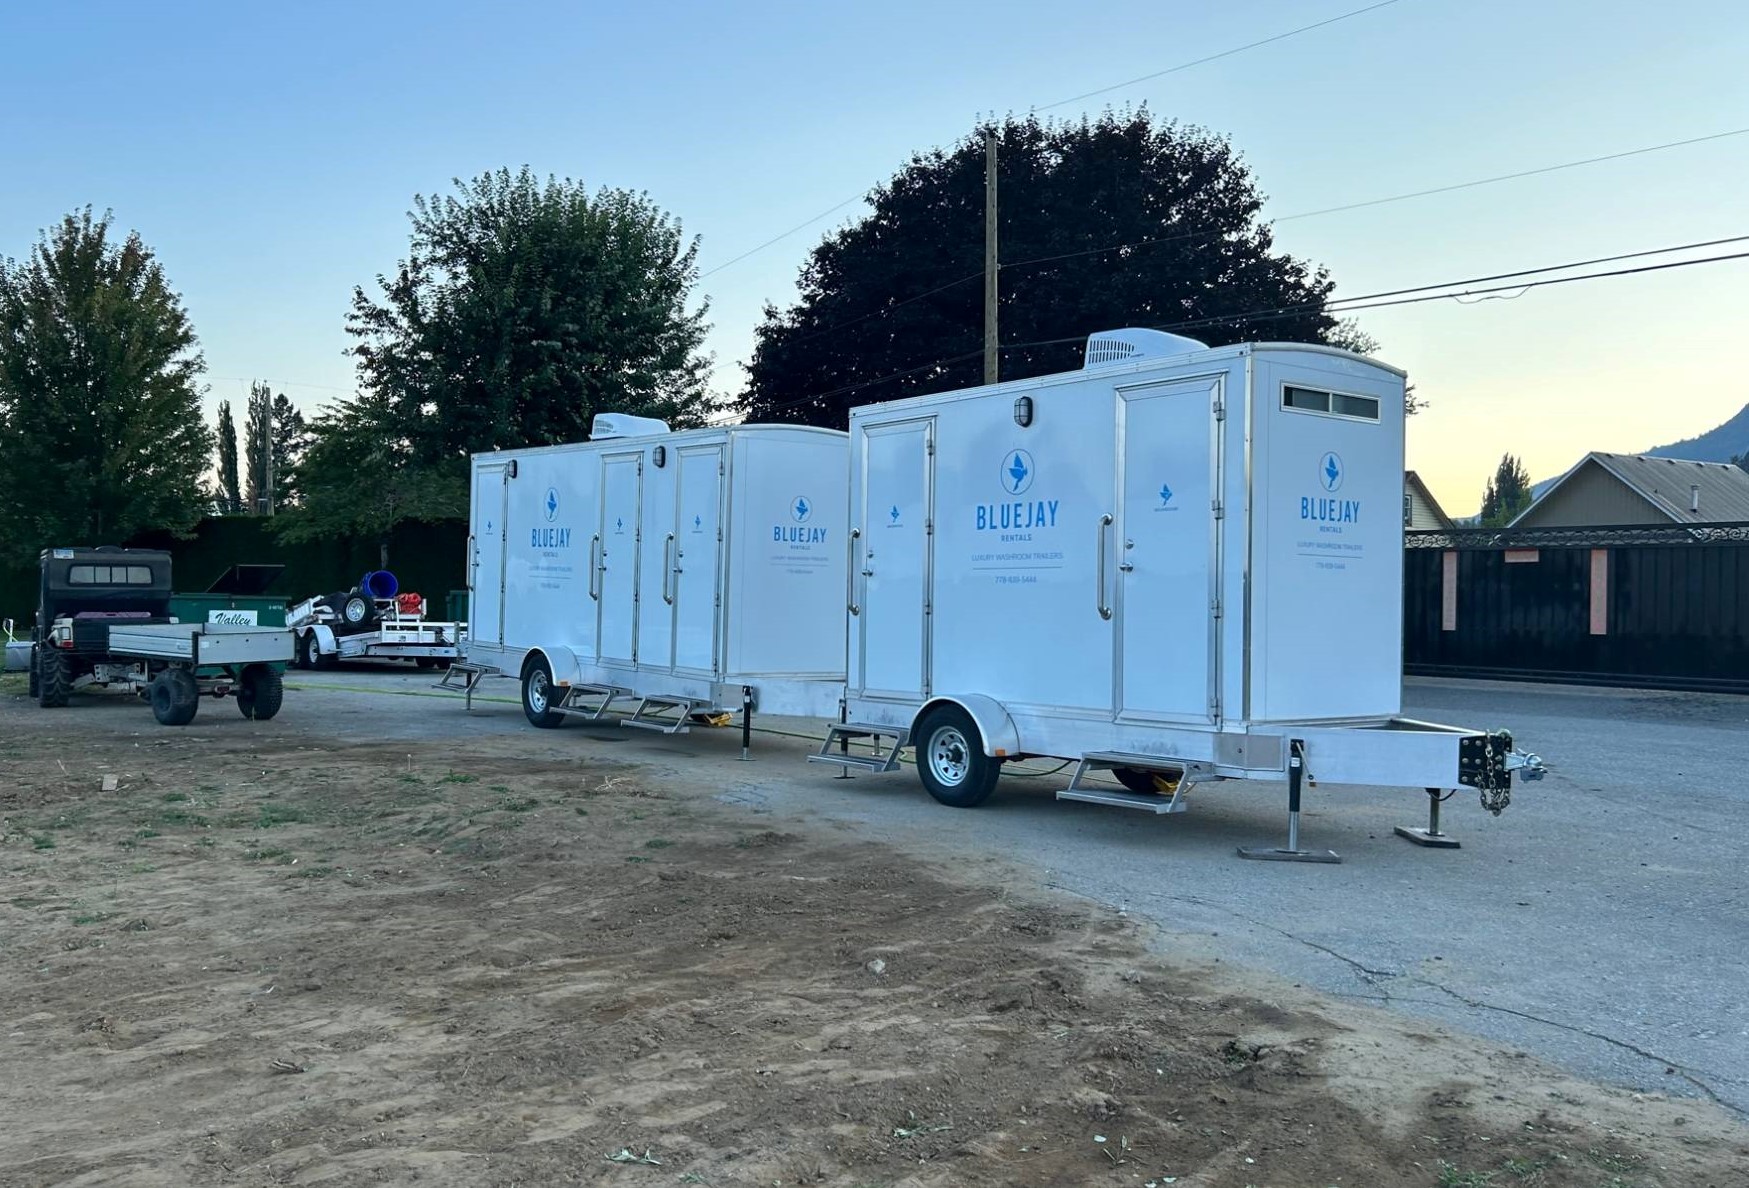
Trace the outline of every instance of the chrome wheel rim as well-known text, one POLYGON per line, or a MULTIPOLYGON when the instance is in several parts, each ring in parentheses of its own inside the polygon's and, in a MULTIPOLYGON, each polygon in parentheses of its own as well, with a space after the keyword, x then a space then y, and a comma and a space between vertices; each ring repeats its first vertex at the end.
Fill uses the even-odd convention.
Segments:
POLYGON ((547 706, 547 682, 545 673, 537 670, 530 675, 527 694, 530 708, 534 713, 539 714, 546 712, 547 706))
POLYGON ((969 774, 970 764, 970 748, 963 734, 955 727, 943 727, 932 736, 928 757, 931 773, 940 784, 953 787, 963 783, 969 774))

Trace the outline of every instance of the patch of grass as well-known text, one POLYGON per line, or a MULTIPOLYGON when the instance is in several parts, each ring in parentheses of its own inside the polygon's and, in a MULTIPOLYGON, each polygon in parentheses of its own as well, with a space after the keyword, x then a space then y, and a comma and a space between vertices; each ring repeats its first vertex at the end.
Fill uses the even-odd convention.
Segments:
POLYGON ((650 861, 648 857, 637 855, 629 855, 624 860, 630 863, 646 863, 650 861))
POLYGON ((1478 1171, 1465 1172, 1447 1161, 1441 1160, 1437 1166, 1437 1188, 1489 1188, 1493 1181, 1493 1173, 1478 1171))
POLYGON ((158 824, 168 826, 182 826, 200 828, 208 827, 211 823, 205 816, 180 809, 168 809, 160 812, 158 816, 158 824))
POLYGON ((446 773, 438 782, 445 784, 458 784, 465 785, 477 782, 479 777, 473 774, 459 773, 452 770, 446 773))
POLYGON ((282 864, 290 861, 290 851, 286 849, 277 847, 261 847, 247 850, 244 856, 250 861, 263 861, 273 859, 281 860, 282 864))
POLYGON ((112 917, 113 913, 105 912, 99 912, 73 916, 72 923, 76 926, 83 926, 100 923, 112 917))
POLYGON ((648 839, 645 844, 645 848, 650 849, 661 849, 671 847, 674 843, 672 840, 659 837, 648 839))
POLYGON ((143 874, 155 872, 158 868, 156 864, 146 861, 138 861, 130 865, 129 874, 143 874))
POLYGON ((298 807, 274 802, 264 802, 259 808, 255 821, 256 828, 269 828, 282 824, 306 822, 308 818, 306 813, 298 807))
POLYGON ((190 800, 188 794, 181 792, 170 792, 164 794, 161 799, 167 803, 171 803, 182 802, 190 800))
POLYGON ((209 836, 196 839, 195 845, 201 847, 213 847, 217 844, 215 840, 209 836))
POLYGON ((1631 1155, 1621 1155, 1610 1152, 1593 1149, 1587 1151, 1587 1156, 1604 1169, 1615 1174, 1631 1173, 1638 1170, 1643 1161, 1643 1157, 1631 1155))
POLYGON ((21 909, 27 909, 45 905, 51 901, 45 899, 21 896, 12 898, 9 902, 11 906, 21 909))
POLYGON ((399 781, 406 784, 412 784, 416 785, 424 783, 420 776, 410 773, 404 773, 398 777, 399 781))
POLYGON ((540 803, 538 799, 530 797, 521 799, 508 798, 500 801, 497 807, 504 811, 518 813, 529 812, 539 807, 540 803))
POLYGON ((574 809, 575 814, 579 816, 588 816, 589 814, 587 809, 581 806, 575 806, 574 809))
POLYGON ((150 827, 141 827, 134 832, 134 838, 141 840, 153 838, 159 836, 158 831, 150 827))
POLYGON ((331 866, 311 866, 293 873, 290 877, 295 878, 318 879, 326 878, 335 873, 336 868, 331 866))
POLYGON ((56 841, 53 837, 46 834, 39 834, 32 837, 32 844, 34 849, 40 851, 54 849, 56 845, 56 841))
POLYGON ((499 784, 489 785, 489 790, 502 794, 508 794, 513 790, 507 785, 499 784))

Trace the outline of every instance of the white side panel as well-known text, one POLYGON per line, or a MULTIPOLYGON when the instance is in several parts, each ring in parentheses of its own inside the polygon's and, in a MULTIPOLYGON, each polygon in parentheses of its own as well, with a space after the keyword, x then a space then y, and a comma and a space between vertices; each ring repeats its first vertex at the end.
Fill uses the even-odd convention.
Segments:
POLYGON ((640 534, 639 514, 642 461, 642 453, 602 455, 602 490, 598 587, 599 597, 598 659, 608 663, 631 664, 636 660, 640 534))
POLYGON ((1216 624, 1212 606, 1219 590, 1213 579, 1217 539, 1213 504, 1219 492, 1214 465, 1218 436, 1213 407, 1222 390, 1220 376, 1120 389, 1122 501, 1118 525, 1119 713, 1126 720, 1206 723, 1213 720, 1216 624))
POLYGON ((676 463, 678 495, 668 578, 674 625, 674 664, 677 670, 704 675, 719 672, 719 583, 723 580, 722 557, 723 513, 726 469, 722 445, 712 444, 679 449, 676 463))
POLYGON ((845 612, 848 438, 838 434, 752 426, 732 433, 729 466, 729 505, 726 676, 843 676, 845 661, 845 612))
POLYGON ((1258 353, 1254 364, 1251 655, 1251 719, 1268 722, 1391 717, 1400 710, 1402 671, 1402 600, 1403 382, 1400 376, 1362 361, 1279 349, 1258 353), (1377 421, 1283 408, 1284 384, 1377 400, 1377 421))
POLYGON ((932 504, 930 444, 934 430, 933 418, 860 427, 853 523, 860 532, 853 579, 858 607, 848 683, 855 691, 874 696, 913 697, 928 693, 925 667, 929 636, 928 610, 932 504))
POLYGON ((1007 707, 1046 706, 1109 717, 1114 709, 1114 619, 1105 616, 1115 599, 1118 557, 1116 515, 1114 379, 1103 375, 1033 388, 1034 422, 1024 429, 1014 421, 1015 384, 984 397, 945 402, 936 412, 936 477, 930 689, 937 693, 986 693, 1007 707))
MULTIPOLYGON (((502 533, 505 563, 501 645, 515 649, 560 645, 591 652, 594 644, 595 612, 589 593, 590 540, 599 516, 599 468, 594 455, 582 447, 520 454, 515 460, 516 474, 503 486, 501 523, 493 530, 502 533)), ((473 627, 475 642, 489 648, 497 643, 473 627)), ((476 531, 487 527, 479 506, 475 509, 476 531)))
POLYGON ((655 671, 668 671, 673 667, 675 623, 670 585, 673 552, 677 545, 675 530, 678 465, 673 450, 664 450, 664 465, 657 468, 648 452, 644 453, 640 505, 639 617, 635 656, 640 667, 655 671))
POLYGON ((488 646, 501 645, 504 629, 503 615, 506 553, 506 531, 505 516, 508 500, 508 468, 506 464, 475 463, 470 508, 470 556, 468 573, 470 638, 488 646))

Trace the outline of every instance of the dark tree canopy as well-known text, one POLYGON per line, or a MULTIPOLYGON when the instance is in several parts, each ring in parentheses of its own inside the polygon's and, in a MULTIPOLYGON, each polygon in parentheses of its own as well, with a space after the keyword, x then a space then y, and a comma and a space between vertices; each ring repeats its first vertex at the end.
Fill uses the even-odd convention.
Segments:
MULTIPOLYGON (((1011 116, 998 125, 999 228, 1001 379, 1010 379, 1079 368, 1086 334, 1126 326, 1186 327, 1180 332, 1216 345, 1247 340, 1293 340, 1369 348, 1370 341, 1323 310, 1334 285, 1324 270, 1273 250, 1273 234, 1257 217, 1264 200, 1247 169, 1225 138, 1152 118, 1145 108, 1062 125, 1011 116), (1248 311, 1293 310, 1265 320, 1248 311)), ((922 153, 869 196, 874 212, 822 241, 801 271, 799 301, 788 310, 765 310, 739 406, 750 419, 794 421, 843 428, 850 406, 982 383, 984 187, 986 125, 949 149, 922 153)))
POLYGON ((705 386, 709 360, 700 350, 706 330, 704 306, 689 309, 697 276, 695 242, 685 238, 678 222, 641 194, 605 188, 592 193, 573 180, 539 180, 527 169, 490 173, 458 186, 455 197, 415 197, 410 253, 391 277, 379 277, 380 298, 356 289, 349 321, 362 395, 311 426, 315 441, 297 472, 308 511, 293 534, 380 525, 380 515, 354 516, 389 471, 428 471, 398 484, 425 502, 401 501, 409 517, 465 505, 466 456, 471 452, 584 440, 596 413, 619 412, 663 418, 680 428, 701 424, 713 407, 705 386), (370 472, 327 473, 329 465, 373 458, 370 472), (356 442, 328 440, 347 433, 364 435, 356 442))
POLYGON ((219 488, 217 504, 219 515, 239 515, 243 509, 239 477, 238 438, 230 403, 225 401, 218 405, 217 423, 219 488))
POLYGON ((1530 476, 1520 459, 1509 453, 1504 455, 1495 472, 1486 483, 1479 524, 1484 527, 1499 527, 1508 524, 1531 503, 1533 496, 1530 476))
POLYGON ((115 238, 110 217, 94 218, 89 208, 66 217, 42 237, 27 260, 0 262, 0 509, 0 548, 17 560, 29 560, 43 547, 117 543, 149 527, 185 533, 212 507, 212 494, 202 482, 213 455, 213 436, 204 421, 197 382, 204 365, 180 298, 137 233, 115 238))

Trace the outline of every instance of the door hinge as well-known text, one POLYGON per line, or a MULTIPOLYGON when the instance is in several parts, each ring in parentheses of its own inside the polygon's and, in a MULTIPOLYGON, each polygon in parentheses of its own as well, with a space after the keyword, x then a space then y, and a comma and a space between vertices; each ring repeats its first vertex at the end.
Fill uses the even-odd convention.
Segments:
POLYGON ((1214 520, 1220 520, 1224 518, 1224 507, 1221 500, 1217 499, 1212 501, 1212 512, 1214 520))
POLYGON ((925 528, 926 535, 933 535, 933 523, 932 519, 926 519, 925 528))
POLYGON ((935 444, 932 438, 926 440, 926 456, 933 457, 935 454, 935 444))
POLYGON ((1226 414, 1226 407, 1224 398, 1218 396, 1213 403, 1213 413, 1214 417, 1217 422, 1224 421, 1226 414))
POLYGON ((1222 605, 1220 600, 1217 598, 1211 600, 1210 607, 1210 611, 1212 619, 1219 619, 1223 617, 1222 605))

